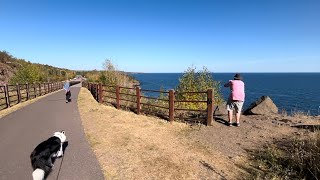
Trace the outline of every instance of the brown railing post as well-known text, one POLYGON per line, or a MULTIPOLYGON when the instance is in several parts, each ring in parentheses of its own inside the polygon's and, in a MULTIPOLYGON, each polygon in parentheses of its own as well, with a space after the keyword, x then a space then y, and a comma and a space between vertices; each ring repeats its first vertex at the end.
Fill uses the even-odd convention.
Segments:
POLYGON ((99 103, 99 97, 97 96, 99 96, 98 92, 99 94, 99 88, 98 90, 99 86, 96 82, 95 87, 95 91, 96 89, 95 94, 95 98, 99 103))
POLYGON ((214 103, 214 96, 213 89, 208 89, 207 94, 207 126, 211 126, 212 124, 213 119, 214 103))
POLYGON ((137 108, 137 114, 140 114, 141 108, 141 89, 138 85, 136 88, 136 94, 137 108))
POLYGON ((117 109, 120 109, 120 87, 118 86, 116 86, 116 99, 117 109))
POLYGON ((5 88, 5 93, 7 108, 11 107, 10 106, 10 102, 9 93, 8 86, 6 83, 5 88))
POLYGON ((34 95, 35 97, 34 98, 38 97, 37 96, 37 92, 36 83, 34 81, 33 85, 34 91, 34 95))
POLYGON ((173 122, 174 118, 174 90, 172 89, 170 90, 169 91, 169 121, 172 122, 173 122))
POLYGON ((20 90, 20 86, 17 82, 16 86, 17 90, 18 102, 19 104, 21 101, 21 95, 20 90))
POLYGON ((103 94, 102 87, 102 83, 99 83, 99 103, 103 103, 103 97, 101 96, 103 96, 102 92, 103 94))
POLYGON ((41 96, 41 83, 39 83, 39 96, 41 96))
POLYGON ((29 100, 30 96, 29 98, 29 83, 26 83, 26 92, 27 98, 26 96, 27 100, 29 100))

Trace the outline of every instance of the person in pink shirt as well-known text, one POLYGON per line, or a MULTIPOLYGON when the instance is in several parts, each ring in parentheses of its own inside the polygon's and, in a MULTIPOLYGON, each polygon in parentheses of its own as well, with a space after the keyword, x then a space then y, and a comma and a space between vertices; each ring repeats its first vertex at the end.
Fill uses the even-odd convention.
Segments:
POLYGON ((240 74, 238 73, 234 75, 234 80, 228 80, 230 81, 223 86, 225 87, 229 87, 231 92, 227 102, 228 120, 229 120, 228 125, 232 127, 233 110, 237 111, 236 112, 236 123, 235 125, 239 127, 240 125, 240 117, 242 109, 244 103, 245 95, 245 85, 240 74))

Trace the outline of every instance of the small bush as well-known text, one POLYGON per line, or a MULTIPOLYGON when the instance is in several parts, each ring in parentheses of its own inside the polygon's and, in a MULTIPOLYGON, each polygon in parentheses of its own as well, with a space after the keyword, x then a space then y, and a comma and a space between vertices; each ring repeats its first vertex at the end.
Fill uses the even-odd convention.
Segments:
POLYGON ((21 83, 28 83, 39 82, 41 81, 41 77, 40 70, 36 65, 30 64, 28 64, 24 66, 10 79, 10 83, 12 84, 21 83))
MULTIPOLYGON (((203 69, 197 72, 195 67, 189 67, 185 72, 182 77, 183 78, 179 79, 179 84, 176 89, 176 99, 179 100, 207 101, 207 97, 206 93, 191 93, 193 94, 185 93, 182 92, 202 92, 206 91, 210 88, 214 88, 214 103, 218 105, 222 103, 223 101, 222 96, 220 90, 220 86, 219 82, 215 81, 212 76, 212 73, 208 71, 207 67, 203 67, 203 69)), ((179 107, 183 108, 194 109, 206 109, 207 104, 203 103, 181 103, 180 102, 179 107)))

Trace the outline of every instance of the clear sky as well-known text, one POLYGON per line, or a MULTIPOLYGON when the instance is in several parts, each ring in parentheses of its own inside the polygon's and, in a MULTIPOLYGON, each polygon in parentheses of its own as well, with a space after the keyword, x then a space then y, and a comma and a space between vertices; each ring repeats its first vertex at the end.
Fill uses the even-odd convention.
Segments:
POLYGON ((314 0, 100 0, 27 0, 0 0, 0 50, 4 50, 16 57, 39 63, 76 70, 83 70, 102 69, 102 64, 105 59, 111 59, 119 70, 135 72, 182 72, 193 65, 200 69, 205 65, 211 72, 320 72, 320 0, 314 0))

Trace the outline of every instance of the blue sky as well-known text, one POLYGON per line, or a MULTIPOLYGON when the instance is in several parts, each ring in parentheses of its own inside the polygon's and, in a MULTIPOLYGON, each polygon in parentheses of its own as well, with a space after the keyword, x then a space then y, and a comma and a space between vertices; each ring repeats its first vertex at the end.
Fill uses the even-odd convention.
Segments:
POLYGON ((31 0, 27 1, 7 0, 0 0, 0 50, 4 50, 16 57, 39 63, 76 70, 102 69, 102 65, 105 59, 111 59, 119 70, 135 72, 184 72, 188 67, 195 66, 200 70, 205 65, 211 72, 320 72, 320 0, 314 0, 103 0, 99 1, 93 0, 88 1, 76 0, 31 0))

